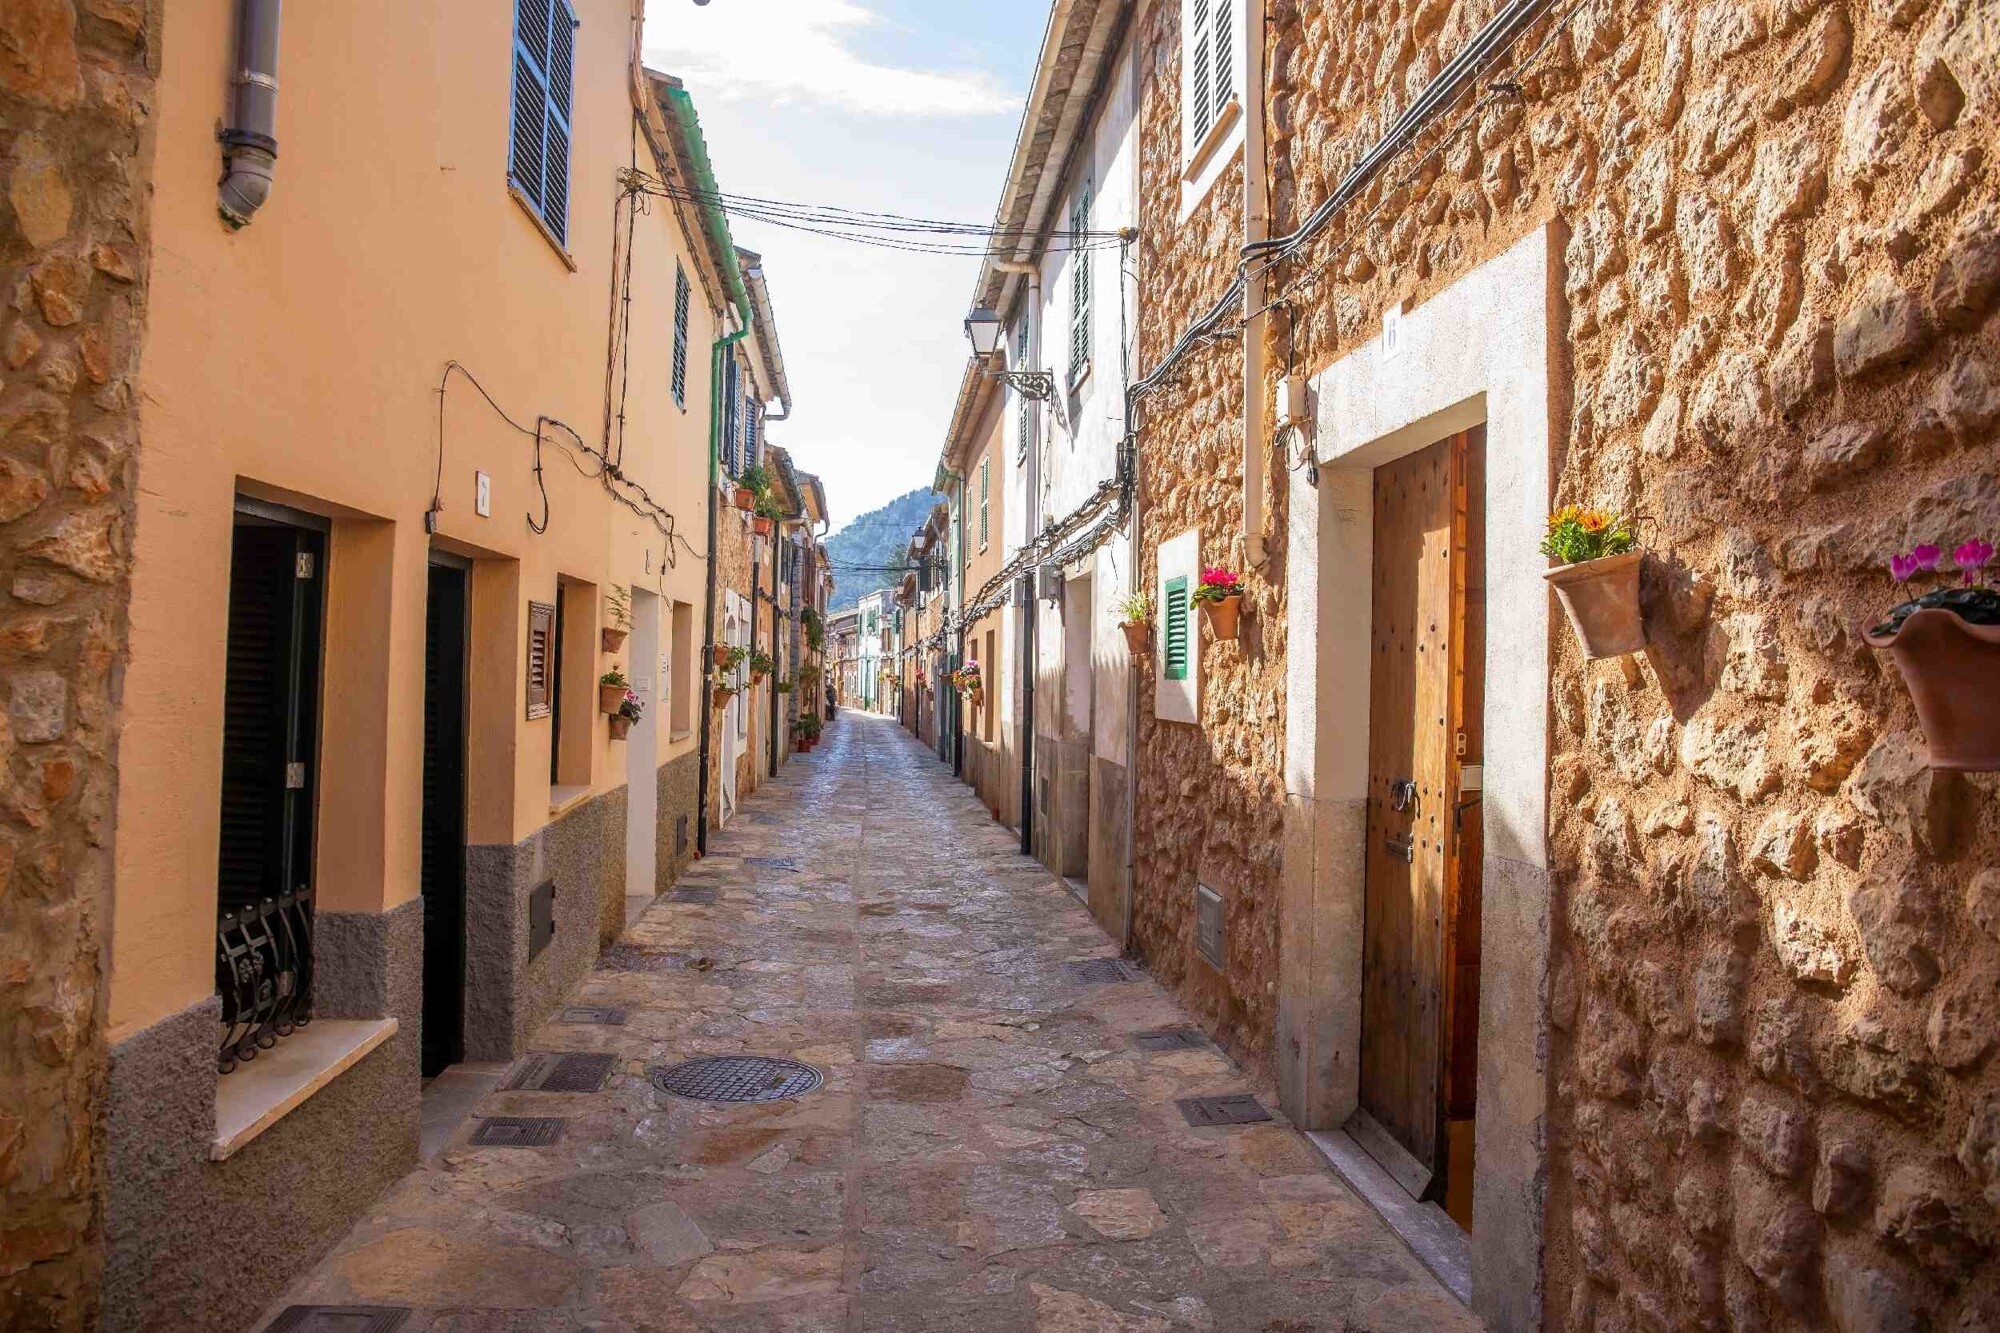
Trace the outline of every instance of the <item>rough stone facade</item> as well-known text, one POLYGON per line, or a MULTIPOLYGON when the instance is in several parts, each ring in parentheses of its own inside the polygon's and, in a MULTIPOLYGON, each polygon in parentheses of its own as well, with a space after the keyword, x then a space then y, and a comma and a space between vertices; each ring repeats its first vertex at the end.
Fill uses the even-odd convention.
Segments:
POLYGON ((126 640, 132 471, 139 410, 131 384, 139 351, 147 262, 148 121, 157 56, 155 16, 141 0, 9 0, 0 10, 0 278, 0 576, 11 595, 0 612, 0 669, 8 700, 0 737, 0 1087, 0 1328, 84 1329, 97 1320, 105 1146, 102 1111, 106 1072, 102 949, 111 869, 110 825, 115 786, 117 670, 126 640))
MULTIPOLYGON (((1550 219, 1566 228, 1567 426, 1550 444, 1557 502, 1600 502, 1645 515, 1647 654, 1586 664, 1561 617, 1552 621, 1550 842, 1555 882, 1545 1326, 1566 1329, 1978 1329, 2000 1326, 2000 1080, 1991 1061, 2000 973, 2000 804, 1994 779, 1929 771, 1906 688, 1854 631, 1896 599, 1883 571, 1891 551, 2000 533, 1999 219, 1991 158, 2000 113, 2000 14, 1976 0, 1590 0, 1555 6, 1489 75, 1273 280, 1296 314, 1296 363, 1311 373, 1375 337, 1390 302, 1419 304, 1550 219)), ((1308 556, 1276 549, 1249 589, 1243 647, 1204 651, 1202 729, 1158 723, 1141 707, 1137 930, 1153 968, 1254 1060, 1268 1059, 1280 766, 1283 561, 1308 556), (1230 968, 1215 976, 1187 948, 1195 876, 1230 893, 1230 968)), ((1294 228, 1497 8, 1477 0, 1310 6, 1279 0, 1268 6, 1273 233, 1294 228)), ((1178 224, 1178 6, 1155 5, 1140 31, 1145 87, 1142 369, 1227 285, 1239 238, 1240 176, 1225 177, 1205 208, 1178 224)), ((1229 341, 1196 354, 1143 418, 1148 570, 1159 539, 1199 525, 1204 559, 1237 558, 1241 360, 1229 341)), ((1284 460, 1273 451, 1270 534, 1283 538, 1284 460)), ((1286 321, 1278 312, 1267 351, 1284 365, 1286 321)))

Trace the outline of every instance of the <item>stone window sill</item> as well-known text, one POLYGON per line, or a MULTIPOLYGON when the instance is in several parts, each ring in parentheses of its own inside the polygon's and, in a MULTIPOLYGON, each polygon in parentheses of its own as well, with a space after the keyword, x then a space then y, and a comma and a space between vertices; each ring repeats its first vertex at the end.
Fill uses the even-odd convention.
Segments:
POLYGON ((218 1080, 216 1106, 216 1133, 209 1157, 218 1163, 230 1157, 398 1032, 398 1021, 392 1017, 366 1020, 320 1020, 308 1024, 218 1080))
POLYGON ((558 816, 568 812, 589 797, 591 789, 588 785, 575 785, 571 786, 555 786, 550 789, 549 808, 551 816, 558 816))

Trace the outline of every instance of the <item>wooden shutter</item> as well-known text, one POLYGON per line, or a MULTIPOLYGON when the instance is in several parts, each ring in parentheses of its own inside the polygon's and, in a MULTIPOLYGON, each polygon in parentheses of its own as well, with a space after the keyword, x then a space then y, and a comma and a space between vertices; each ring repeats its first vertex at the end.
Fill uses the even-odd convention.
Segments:
POLYGON ((1212 63, 1214 90, 1210 120, 1211 125, 1219 121, 1223 110, 1233 98, 1233 21, 1236 5, 1235 0, 1222 0, 1215 7, 1213 19, 1213 52, 1212 63))
POLYGON ((676 404, 685 406, 687 373, 689 322, 691 291, 684 269, 677 261, 674 306, 674 337, 672 357, 672 393, 676 404))
POLYGON ((1212 123, 1212 11, 1210 0, 1192 0, 1184 33, 1191 72, 1186 92, 1187 142, 1184 146, 1184 156, 1191 158, 1204 140, 1212 123))
POLYGON ((509 177, 559 241, 566 241, 571 116, 576 20, 567 0, 517 0, 510 136, 509 177))
POLYGON ((1071 336, 1069 373, 1072 383, 1080 377, 1088 363, 1091 349, 1091 287, 1090 252, 1085 248, 1084 233, 1088 231, 1091 205, 1090 186, 1087 182, 1081 187, 1074 205, 1071 220, 1071 336))
MULTIPOLYGON (((1032 401, 1025 395, 1017 392, 1018 419, 1017 459, 1025 458, 1030 447, 1034 421, 1032 401)), ((1028 369, 1029 315, 1025 308, 1017 326, 1013 362, 1013 369, 1028 369)))
POLYGON ((989 544, 989 489, 990 459, 983 459, 980 468, 979 541, 982 550, 989 544))
POLYGON ((555 608, 553 604, 531 601, 529 605, 526 683, 526 717, 531 720, 549 716, 551 712, 551 688, 555 642, 555 608))
POLYGON ((1188 675, 1190 614, 1188 577, 1181 576, 1168 581, 1165 591, 1165 677, 1171 681, 1185 681, 1188 675))

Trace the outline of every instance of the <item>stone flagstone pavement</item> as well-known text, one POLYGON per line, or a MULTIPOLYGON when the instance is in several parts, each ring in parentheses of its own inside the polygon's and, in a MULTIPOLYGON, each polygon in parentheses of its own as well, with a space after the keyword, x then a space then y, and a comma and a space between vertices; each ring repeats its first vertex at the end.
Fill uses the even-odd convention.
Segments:
POLYGON ((415 1307, 405 1333, 567 1333, 572 1330, 820 1330, 1105 1333, 1477 1330, 1474 1321, 1283 1120, 1234 1128, 1188 1128, 1176 1098, 1257 1090, 1213 1047, 1155 1053, 1135 1048, 1131 1035, 1188 1021, 1151 980, 1087 986, 1071 978, 1064 963, 1117 952, 1090 917, 940 765, 891 721, 847 714, 827 731, 828 744, 749 800, 679 887, 713 886, 714 904, 655 901, 570 998, 570 1004, 627 1008, 624 1027, 545 1023, 534 1050, 615 1054, 612 1074, 598 1093, 493 1091, 435 1157, 407 1177, 269 1314, 295 1303, 415 1307), (710 1106, 656 1091, 646 1072, 689 1056, 746 1052, 791 1057, 825 1070, 825 1086, 794 1101, 710 1106), (549 1147, 470 1147, 480 1117, 562 1117, 562 1137, 549 1147))

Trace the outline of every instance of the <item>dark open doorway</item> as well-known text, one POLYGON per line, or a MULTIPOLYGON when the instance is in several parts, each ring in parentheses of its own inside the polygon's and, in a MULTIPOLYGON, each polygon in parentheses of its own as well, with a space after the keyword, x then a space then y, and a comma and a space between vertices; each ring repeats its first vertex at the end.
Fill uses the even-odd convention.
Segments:
POLYGON ((424 905, 423 1006, 421 1056, 423 1077, 431 1077, 462 1059, 465 954, 466 732, 466 688, 469 615, 469 565, 435 554, 429 569, 426 639, 421 887, 424 905))

